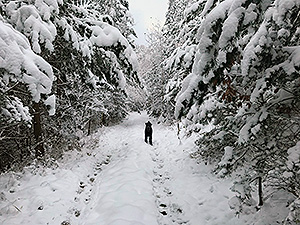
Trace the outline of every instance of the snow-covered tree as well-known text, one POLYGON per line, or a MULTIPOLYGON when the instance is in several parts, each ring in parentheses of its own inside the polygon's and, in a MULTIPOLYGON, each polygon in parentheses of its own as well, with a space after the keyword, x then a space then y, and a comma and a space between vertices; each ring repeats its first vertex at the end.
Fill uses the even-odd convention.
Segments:
MULTIPOLYGON (((36 156, 43 156, 46 149, 49 156, 59 155, 64 148, 72 145, 80 133, 85 132, 89 133, 98 127, 108 123, 121 121, 128 111, 126 86, 140 86, 136 71, 137 67, 137 60, 128 36, 132 33, 132 20, 128 12, 128 4, 127 0, 103 1, 86 0, 88 1, 67 0, 43 1, 1 1, 1 28, 5 31, 1 37, 6 45, 10 46, 16 42, 20 49, 14 48, 9 57, 5 56, 6 64, 1 70, 3 77, 0 102, 3 114, 10 117, 10 121, 17 116, 21 122, 33 120, 34 135, 37 143, 36 156), (12 68, 9 58, 16 57, 20 61, 12 68), (16 96, 11 96, 12 90, 17 88, 22 85, 22 92, 18 91, 16 96), (32 104, 25 93, 21 94, 25 90, 32 94, 32 104), (4 37, 10 28, 12 37, 4 37), (52 89, 56 96, 49 95, 52 89), (17 72, 14 79, 9 77, 17 72), (45 113, 48 106, 49 114, 45 113), (55 119, 50 116, 55 113, 55 119)), ((23 129, 28 133, 29 127, 23 129)))
MULTIPOLYGON (((51 60, 56 68, 62 68, 59 72, 59 82, 66 86, 66 92, 70 90, 67 84, 83 90, 87 88, 91 91, 99 92, 100 96, 105 94, 105 92, 123 92, 125 87, 126 81, 130 83, 134 83, 138 82, 135 70, 137 65, 134 52, 132 48, 126 39, 119 30, 110 24, 111 22, 107 21, 109 15, 101 14, 106 12, 107 8, 112 9, 110 5, 102 5, 96 1, 89 1, 84 4, 80 4, 76 2, 65 3, 61 18, 56 22, 59 26, 58 32, 61 34, 56 43, 58 45, 68 46, 63 52, 58 47, 56 52, 51 56, 51 60), (70 58, 74 58, 72 64, 65 62, 65 57, 70 58), (61 64, 66 64, 62 67, 61 64)), ((96 99, 92 96, 90 96, 92 102, 96 99)), ((123 105, 126 96, 124 95, 123 100, 123 105)), ((88 95, 88 93, 82 93, 82 95, 88 95)), ((97 103, 102 102, 98 98, 97 103)), ((58 85, 58 92, 63 93, 59 89, 58 85)), ((111 95, 112 98, 117 95, 111 95)), ((115 112, 113 109, 111 112, 115 112)), ((89 103, 85 100, 84 102, 89 103)))
MULTIPOLYGON (((115 27, 115 23, 112 19, 111 14, 105 14, 113 12, 118 13, 118 7, 107 3, 103 4, 97 1, 67 1, 64 5, 61 10, 60 16, 57 20, 57 30, 58 34, 55 41, 56 48, 48 60, 57 70, 57 97, 58 104, 56 117, 61 118, 54 121, 57 125, 49 127, 50 132, 59 144, 66 142, 65 145, 77 139, 79 134, 83 132, 90 133, 98 127, 106 124, 117 122, 124 118, 127 112, 127 102, 126 87, 131 85, 134 86, 139 86, 139 82, 136 74, 137 62, 132 48, 125 36, 115 27), (64 46, 63 50, 60 46, 64 46)), ((120 1, 114 1, 115 4, 120 4, 120 1)), ((130 26, 124 22, 124 26, 130 26)))
POLYGON ((156 117, 160 117, 162 121, 174 121, 174 116, 173 111, 175 106, 174 102, 170 101, 170 96, 166 96, 166 89, 168 89, 168 81, 173 75, 167 65, 167 59, 178 44, 180 40, 177 36, 180 32, 182 15, 186 1, 184 0, 170 0, 166 16, 166 21, 163 27, 157 24, 153 24, 153 28, 149 32, 147 39, 148 43, 147 47, 142 47, 139 52, 141 57, 140 64, 141 69, 140 72, 145 81, 145 85, 147 89, 148 96, 147 107, 149 114, 156 117))
POLYGON ((148 46, 139 46, 137 51, 139 59, 140 65, 139 73, 142 80, 143 80, 146 91, 147 99, 146 104, 149 115, 156 117, 160 117, 163 122, 167 119, 168 106, 164 98, 165 92, 165 86, 169 77, 167 73, 164 68, 164 61, 162 60, 166 58, 166 53, 167 49, 166 40, 163 34, 161 26, 157 24, 155 24, 147 36, 148 46))
POLYGON ((206 1, 189 1, 184 13, 181 24, 182 28, 177 40, 178 46, 168 60, 167 66, 173 77, 168 82, 166 95, 170 102, 175 102, 175 117, 181 121, 187 132, 196 132, 200 135, 197 143, 200 149, 195 153, 215 165, 215 172, 222 176, 230 173, 238 168, 243 168, 244 173, 240 173, 239 183, 243 185, 243 195, 240 188, 234 188, 240 195, 241 199, 256 204, 250 198, 253 191, 253 181, 257 181, 259 196, 258 206, 263 204, 262 187, 263 182, 266 190, 277 189, 284 189, 294 194, 288 187, 294 190, 298 188, 294 181, 299 178, 292 178, 289 185, 279 185, 278 178, 283 179, 284 167, 288 149, 295 145, 299 140, 299 44, 299 1, 291 0, 286 1, 280 0, 261 1, 231 0, 217 1, 210 0, 206 1))
POLYGON ((35 53, 40 53, 40 46, 37 40, 40 34, 45 45, 51 49, 51 31, 53 27, 47 23, 47 17, 44 21, 40 16, 37 8, 24 6, 19 2, 10 2, 6 5, 1 4, 1 9, 5 9, 5 13, 1 11, 6 18, 0 17, 1 41, 1 62, 0 64, 1 74, 1 140, 3 143, 1 151, 3 160, 2 165, 12 164, 19 159, 22 161, 25 157, 24 151, 28 155, 29 142, 28 131, 28 127, 24 123, 30 124, 33 123, 36 146, 36 155, 43 154, 43 149, 40 143, 41 138, 40 131, 40 121, 38 109, 40 102, 50 106, 50 114, 54 114, 54 96, 50 96, 52 85, 55 78, 51 66, 40 56, 35 53), (14 152, 10 152, 13 148, 16 152, 21 150, 21 154, 16 158, 14 152))

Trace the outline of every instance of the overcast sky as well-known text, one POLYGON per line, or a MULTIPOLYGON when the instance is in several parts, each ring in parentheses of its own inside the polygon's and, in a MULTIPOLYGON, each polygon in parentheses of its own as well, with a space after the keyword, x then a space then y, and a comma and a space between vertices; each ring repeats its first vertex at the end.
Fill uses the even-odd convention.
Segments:
POLYGON ((131 14, 133 15, 135 21, 135 25, 134 28, 138 36, 138 38, 136 41, 137 44, 146 44, 145 37, 145 35, 144 35, 147 31, 147 29, 150 29, 153 23, 157 23, 158 20, 162 25, 164 23, 168 0, 128 0, 131 14))

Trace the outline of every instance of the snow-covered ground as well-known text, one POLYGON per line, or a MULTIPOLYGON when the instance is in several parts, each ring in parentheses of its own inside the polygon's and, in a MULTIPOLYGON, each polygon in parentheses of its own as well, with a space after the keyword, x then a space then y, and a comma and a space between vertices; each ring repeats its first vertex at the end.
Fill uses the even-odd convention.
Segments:
POLYGON ((232 184, 231 180, 219 179, 210 174, 209 167, 202 164, 197 164, 189 155, 189 151, 194 148, 193 138, 179 141, 174 128, 157 124, 155 120, 150 120, 154 125, 153 146, 147 145, 143 139, 144 123, 149 120, 146 114, 132 113, 121 125, 100 129, 98 133, 84 139, 82 149, 67 153, 55 169, 39 169, 27 168, 22 174, 8 173, 0 176, 0 224, 7 225, 65 224, 100 225, 159 225, 180 224, 200 225, 211 224, 221 225, 248 224, 238 219, 230 209, 227 202, 234 194, 228 190, 232 184))

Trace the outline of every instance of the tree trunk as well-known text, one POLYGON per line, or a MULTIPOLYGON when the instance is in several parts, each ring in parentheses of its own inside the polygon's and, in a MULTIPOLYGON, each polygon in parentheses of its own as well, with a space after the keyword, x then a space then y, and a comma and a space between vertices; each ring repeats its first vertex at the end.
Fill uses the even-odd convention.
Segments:
POLYGON ((44 155, 44 149, 42 141, 42 129, 41 125, 40 110, 40 105, 39 103, 35 103, 33 104, 34 114, 34 134, 36 143, 35 152, 35 157, 38 158, 42 158, 44 155))
POLYGON ((88 137, 91 133, 91 119, 90 117, 88 124, 88 137))
POLYGON ((259 199, 258 206, 262 206, 263 204, 263 199, 262 184, 262 178, 260 175, 258 178, 258 195, 259 199))

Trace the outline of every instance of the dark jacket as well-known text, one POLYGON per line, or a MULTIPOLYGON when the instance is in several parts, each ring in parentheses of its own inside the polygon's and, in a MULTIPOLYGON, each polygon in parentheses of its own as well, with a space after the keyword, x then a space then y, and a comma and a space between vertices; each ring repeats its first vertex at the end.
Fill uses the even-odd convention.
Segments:
POLYGON ((151 125, 152 126, 151 122, 147 121, 149 122, 145 123, 146 127, 145 128, 145 133, 148 137, 148 135, 152 135, 152 131, 153 132, 151 125))

